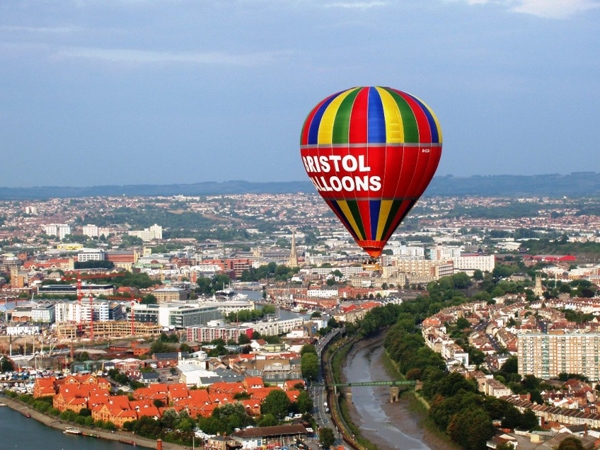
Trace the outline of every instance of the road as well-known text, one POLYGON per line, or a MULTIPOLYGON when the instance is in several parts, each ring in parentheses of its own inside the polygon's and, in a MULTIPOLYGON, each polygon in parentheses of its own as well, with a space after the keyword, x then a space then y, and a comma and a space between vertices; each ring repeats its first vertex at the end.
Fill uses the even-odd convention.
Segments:
MULTIPOLYGON (((309 393, 314 404, 313 416, 317 423, 319 428, 329 428, 333 430, 336 437, 335 445, 341 445, 343 442, 339 433, 329 414, 329 410, 330 406, 327 402, 327 390, 323 385, 324 381, 323 374, 321 369, 315 384, 309 387, 309 393)), ((336 328, 320 340, 315 347, 320 361, 321 361, 323 351, 331 341, 339 335, 345 332, 345 328, 336 328)))

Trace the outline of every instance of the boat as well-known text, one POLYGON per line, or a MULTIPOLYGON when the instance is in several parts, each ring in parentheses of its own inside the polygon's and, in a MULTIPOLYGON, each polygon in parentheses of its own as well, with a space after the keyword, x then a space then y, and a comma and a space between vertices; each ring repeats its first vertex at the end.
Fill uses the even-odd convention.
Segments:
POLYGON ((22 414, 27 418, 31 418, 31 414, 28 412, 23 412, 22 414))
POLYGON ((71 427, 67 427, 63 432, 65 434, 81 435, 82 434, 82 430, 78 429, 80 428, 71 427))
POLYGON ((0 407, 5 407, 8 405, 5 403, 0 403, 0 407))
POLYGON ((215 291, 215 297, 224 298, 230 300, 246 300, 248 299, 248 295, 242 294, 234 290, 229 286, 227 287, 223 286, 223 289, 215 291))

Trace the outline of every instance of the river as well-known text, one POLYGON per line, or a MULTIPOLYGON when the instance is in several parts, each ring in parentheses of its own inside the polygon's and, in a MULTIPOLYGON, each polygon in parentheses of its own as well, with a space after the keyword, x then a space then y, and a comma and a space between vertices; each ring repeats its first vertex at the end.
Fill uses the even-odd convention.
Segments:
MULTIPOLYGON (((119 442, 65 434, 61 431, 45 425, 31 418, 27 418, 19 412, 7 407, 0 407, 0 450, 9 450, 13 449, 24 450, 79 450, 83 448, 87 450, 131 450, 133 446, 119 442)), ((303 316, 287 310, 278 310, 278 318, 287 319, 303 316)), ((261 300, 261 291, 241 291, 241 293, 247 294, 251 300, 261 300)))
MULTIPOLYGON (((442 450, 448 448, 448 444, 439 441, 433 436, 423 430, 419 425, 419 417, 409 409, 407 399, 402 399, 397 403, 389 404, 389 387, 383 386, 372 386, 358 387, 352 387, 353 419, 362 432, 363 436, 375 444, 379 450, 442 450)), ((383 367, 382 358, 384 350, 382 336, 358 345, 349 353, 344 370, 344 374, 348 382, 375 381, 386 381, 392 379, 383 367)))
POLYGON ((67 435, 58 430, 45 425, 31 418, 27 418, 20 413, 7 407, 0 407, 0 449, 5 450, 15 449, 22 450, 79 450, 83 448, 87 450, 131 450, 132 446, 118 442, 73 435, 67 435))
MULTIPOLYGON (((377 445, 379 450, 444 450, 449 446, 438 443, 424 432, 419 426, 419 419, 409 411, 406 400, 393 404, 388 403, 389 395, 389 387, 353 387, 352 394, 354 409, 354 420, 360 427, 364 436, 377 445)), ((0 450, 18 449, 23 450, 78 450, 82 448, 89 450, 130 450, 132 446, 114 441, 101 440, 79 436, 65 435, 60 431, 42 424, 7 407, 0 407, 0 450)), ((365 345, 359 346, 349 354, 344 371, 347 381, 352 382, 386 380, 390 379, 385 370, 381 360, 383 353, 382 338, 368 341, 365 345)), ((282 318, 288 318, 302 316, 282 309, 279 313, 282 318)), ((252 293, 253 298, 257 293, 244 291, 243 293, 252 293)))

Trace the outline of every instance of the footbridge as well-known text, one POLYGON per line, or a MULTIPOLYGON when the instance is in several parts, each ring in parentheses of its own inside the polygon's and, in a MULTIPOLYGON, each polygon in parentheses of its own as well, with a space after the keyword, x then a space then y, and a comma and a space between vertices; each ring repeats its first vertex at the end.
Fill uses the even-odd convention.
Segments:
POLYGON ((375 386, 415 386, 417 381, 411 380, 388 380, 386 381, 377 381, 355 382, 334 383, 330 383, 318 382, 311 384, 314 386, 327 388, 330 387, 342 387, 375 386))
POLYGON ((339 388, 344 388, 345 395, 350 402, 352 397, 351 390, 354 387, 379 386, 390 386, 390 403, 397 402, 399 399, 401 386, 406 388, 404 389, 410 389, 416 386, 417 382, 413 380, 387 380, 385 381, 376 381, 354 382, 327 383, 321 382, 314 383, 311 385, 318 388, 333 389, 334 393, 337 394, 339 388))

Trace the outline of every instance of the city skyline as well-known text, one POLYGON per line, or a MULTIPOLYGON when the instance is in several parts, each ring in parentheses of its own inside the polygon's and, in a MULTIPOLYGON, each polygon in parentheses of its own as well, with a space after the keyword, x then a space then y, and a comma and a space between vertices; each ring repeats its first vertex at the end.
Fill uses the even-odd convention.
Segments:
POLYGON ((160 2, 113 0, 102 2, 89 0, 42 4, 28 1, 0 5, 0 145, 4 157, 0 166, 0 187, 136 185, 241 180, 253 182, 308 181, 300 159, 299 136, 306 115, 323 97, 356 85, 387 85, 413 94, 425 101, 439 117, 445 145, 437 175, 528 175, 600 170, 600 162, 595 157, 595 123, 600 87, 596 76, 600 51, 595 39, 600 3, 596 0, 566 0, 547 2, 536 0, 429 0, 417 2, 365 1, 300 1, 160 2))

